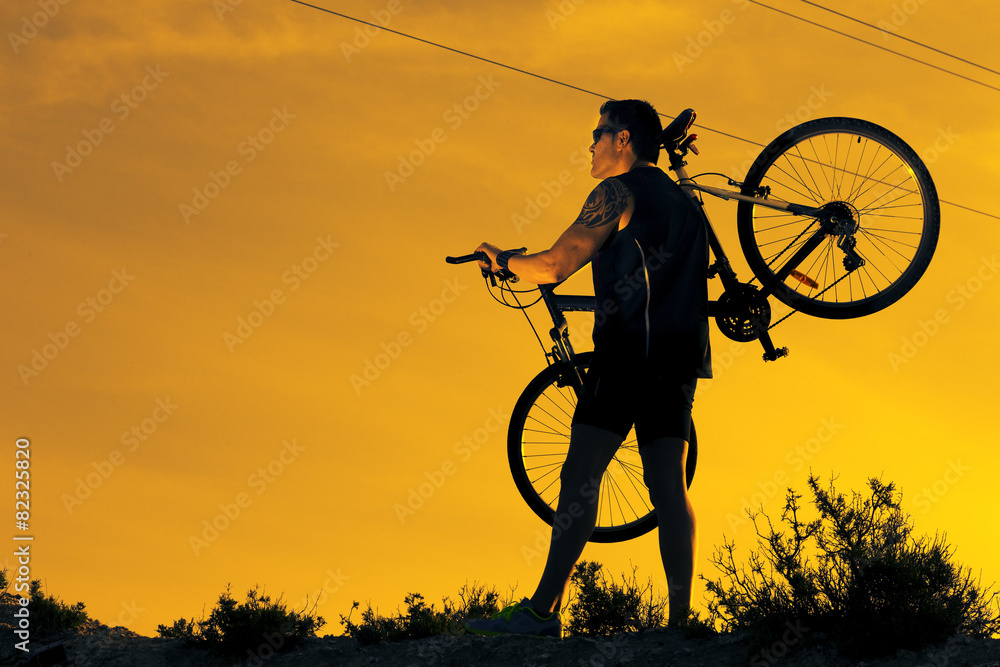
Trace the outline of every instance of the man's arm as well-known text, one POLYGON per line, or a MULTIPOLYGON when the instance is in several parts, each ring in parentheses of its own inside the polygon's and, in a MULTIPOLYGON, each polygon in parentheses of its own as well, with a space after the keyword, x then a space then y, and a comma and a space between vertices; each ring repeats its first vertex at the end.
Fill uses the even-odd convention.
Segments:
MULTIPOLYGON (((614 230, 618 228, 623 215, 631 216, 634 206, 634 200, 627 187, 616 179, 607 179, 596 186, 586 201, 577 219, 557 240, 550 249, 534 254, 513 256, 509 261, 508 268, 521 278, 535 284, 549 284, 562 282, 589 262, 614 230)), ((477 250, 486 251, 492 263, 490 267, 494 272, 500 270, 495 258, 500 249, 484 242, 477 250)))

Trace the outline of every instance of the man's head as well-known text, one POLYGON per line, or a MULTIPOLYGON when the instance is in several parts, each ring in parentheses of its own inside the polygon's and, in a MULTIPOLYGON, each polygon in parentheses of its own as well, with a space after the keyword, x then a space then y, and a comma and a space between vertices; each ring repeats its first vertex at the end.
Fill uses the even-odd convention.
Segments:
POLYGON ((656 163, 659 155, 659 143, 662 126, 659 117, 651 104, 642 100, 609 100, 600 107, 601 116, 595 132, 602 131, 590 149, 594 156, 591 173, 593 177, 604 178, 626 172, 637 161, 656 163))

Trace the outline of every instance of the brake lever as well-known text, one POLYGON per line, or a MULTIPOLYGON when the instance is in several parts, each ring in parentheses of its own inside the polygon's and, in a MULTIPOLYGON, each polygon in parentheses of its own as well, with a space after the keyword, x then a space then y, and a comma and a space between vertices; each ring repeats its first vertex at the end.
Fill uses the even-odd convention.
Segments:
POLYGON ((498 277, 503 281, 514 283, 518 282, 518 277, 513 273, 506 269, 503 269, 495 274, 498 277))

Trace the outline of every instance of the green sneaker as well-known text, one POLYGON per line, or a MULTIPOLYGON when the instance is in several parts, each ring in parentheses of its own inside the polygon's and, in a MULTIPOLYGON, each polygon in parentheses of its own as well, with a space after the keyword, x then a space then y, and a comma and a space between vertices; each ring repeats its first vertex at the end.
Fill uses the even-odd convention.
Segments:
POLYGON ((497 635, 512 634, 561 638, 562 634, 561 618, 558 612, 554 612, 545 617, 540 616, 532 607, 529 599, 525 598, 519 603, 509 605, 489 619, 481 619, 466 621, 465 628, 468 632, 481 635, 497 635))

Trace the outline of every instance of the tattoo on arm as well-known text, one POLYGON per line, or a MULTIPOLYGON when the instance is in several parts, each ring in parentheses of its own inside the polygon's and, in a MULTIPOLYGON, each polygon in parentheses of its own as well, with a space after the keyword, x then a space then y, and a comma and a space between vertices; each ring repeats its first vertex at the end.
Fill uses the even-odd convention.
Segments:
POLYGON ((623 212, 627 209, 629 192, 627 187, 617 179, 608 179, 593 191, 586 201, 578 218, 574 224, 584 226, 588 228, 597 228, 613 223, 617 223, 623 212))

